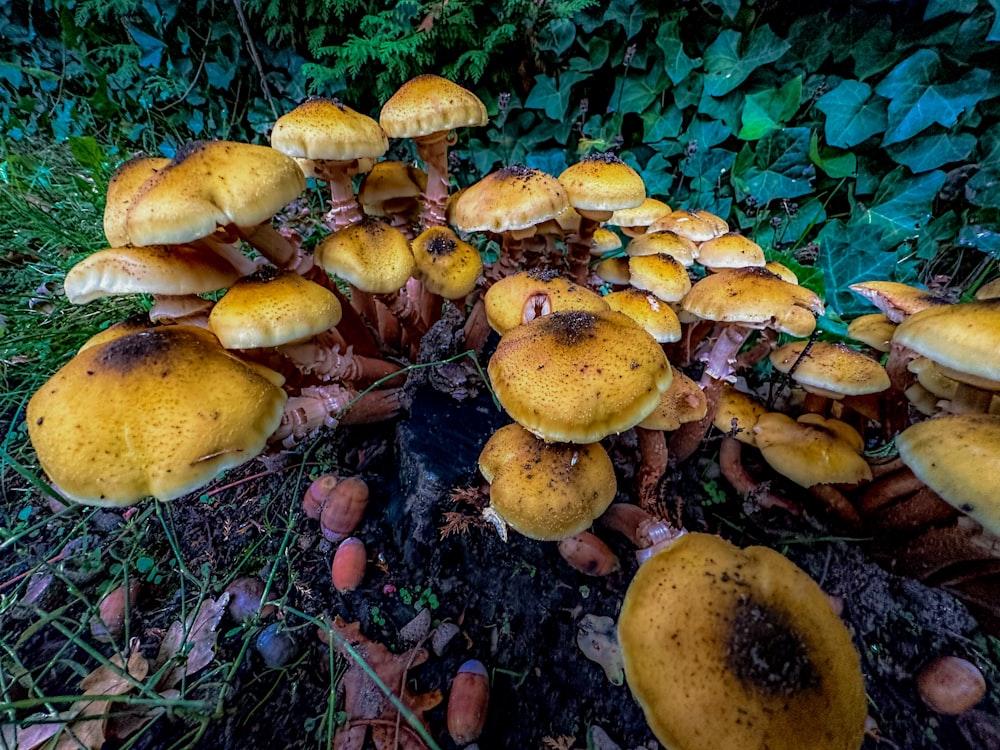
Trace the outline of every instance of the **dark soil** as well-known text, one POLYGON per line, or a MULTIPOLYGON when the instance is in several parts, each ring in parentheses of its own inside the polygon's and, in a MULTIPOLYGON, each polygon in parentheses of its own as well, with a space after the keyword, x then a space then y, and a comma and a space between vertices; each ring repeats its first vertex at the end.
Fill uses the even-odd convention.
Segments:
MULTIPOLYGON (((599 665, 586 658, 577 646, 577 632, 586 614, 616 618, 637 563, 627 540, 605 529, 595 529, 621 558, 622 570, 604 578, 589 577, 570 568, 552 543, 533 542, 515 533, 504 543, 493 528, 476 522, 478 510, 452 498, 453 489, 479 487, 476 459, 490 433, 508 420, 494 405, 466 360, 411 373, 409 416, 393 424, 337 428, 319 447, 245 465, 220 481, 231 486, 207 504, 192 496, 169 504, 188 569, 208 563, 226 572, 262 534, 250 522, 266 524, 260 499, 279 493, 282 509, 302 496, 319 453, 344 476, 360 475, 369 485, 372 496, 357 536, 366 544, 370 563, 361 589, 340 596, 330 582, 331 545, 321 539, 317 523, 299 514, 291 566, 275 558, 285 531, 272 531, 257 551, 263 576, 272 571, 295 610, 360 622, 363 634, 399 652, 410 647, 400 630, 418 614, 418 605, 430 606, 433 621, 459 624, 460 633, 409 675, 412 692, 446 691, 459 666, 471 657, 483 661, 491 677, 490 709, 480 748, 606 747, 649 748, 658 747, 626 685, 612 685, 599 665), (467 530, 443 534, 446 512, 460 512, 471 519, 467 530)), ((844 617, 861 655, 874 727, 864 748, 987 750, 1000 747, 1000 677, 997 646, 953 596, 888 572, 872 562, 864 544, 841 537, 809 516, 794 518, 780 510, 760 511, 706 490, 706 480, 716 480, 715 443, 710 440, 700 454, 673 470, 661 488, 665 508, 691 529, 717 532, 738 544, 766 544, 782 551, 814 577, 829 594, 844 598, 844 617), (939 653, 967 656, 983 669, 991 691, 977 709, 957 718, 935 714, 917 698, 914 671, 939 653)), ((303 657, 282 673, 267 668, 258 652, 248 654, 229 689, 223 718, 213 721, 196 745, 207 748, 315 747, 331 684, 326 646, 316 636, 316 629, 285 613, 303 657)), ((138 614, 137 632, 153 654, 162 629, 177 618, 181 592, 149 585, 138 614)), ((605 441, 619 474, 619 501, 632 501, 637 448, 631 432, 605 441)), ((162 719, 134 745, 144 748, 184 747, 191 724, 180 714, 162 719)), ((39 628, 19 650, 40 661, 55 657, 62 640, 46 628, 39 628)), ((219 627, 218 659, 232 660, 243 643, 231 621, 219 627)), ((445 730, 445 702, 425 714, 432 733, 442 748, 454 747, 445 730)), ((89 532, 99 540, 121 524, 120 513, 107 510, 89 532)), ((26 622, 4 617, 2 633, 20 637, 26 622)), ((436 354, 450 354, 448 332, 440 332, 436 354)))

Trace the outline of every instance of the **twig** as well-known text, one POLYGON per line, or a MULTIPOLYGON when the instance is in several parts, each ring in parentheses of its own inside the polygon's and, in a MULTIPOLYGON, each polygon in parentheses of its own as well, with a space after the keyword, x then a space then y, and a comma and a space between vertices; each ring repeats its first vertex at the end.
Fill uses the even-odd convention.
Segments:
POLYGON ((271 108, 275 119, 279 118, 279 114, 268 87, 265 76, 264 70, 251 34, 248 23, 245 16, 241 0, 232 0, 242 32, 245 34, 248 49, 255 67, 260 77, 262 94, 271 108))

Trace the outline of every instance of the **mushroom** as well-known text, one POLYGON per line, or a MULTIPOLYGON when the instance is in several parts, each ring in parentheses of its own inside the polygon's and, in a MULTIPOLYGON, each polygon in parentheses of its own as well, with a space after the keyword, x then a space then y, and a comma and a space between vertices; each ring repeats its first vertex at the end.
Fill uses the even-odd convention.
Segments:
POLYGON ((348 107, 338 100, 316 97, 308 100, 277 119, 270 137, 272 147, 289 156, 297 159, 305 174, 326 181, 330 192, 330 209, 325 218, 327 226, 334 231, 358 221, 364 216, 354 193, 352 177, 360 171, 359 160, 379 159, 389 147, 386 134, 375 120, 348 107))
POLYGON ((642 203, 634 207, 614 211, 612 215, 607 221, 607 225, 619 227, 624 234, 629 237, 640 237, 646 232, 648 227, 658 219, 670 213, 672 209, 664 202, 648 196, 642 203))
POLYGON ((404 162, 389 160, 378 162, 361 180, 357 196, 365 213, 370 216, 378 218, 387 218, 390 224, 401 231, 411 240, 417 235, 414 229, 427 185, 427 175, 424 171, 404 162))
POLYGON ((414 139, 419 154, 426 166, 427 184, 421 221, 421 229, 445 224, 445 208, 449 187, 447 152, 451 131, 459 127, 486 125, 487 115, 485 106, 472 92, 440 76, 424 74, 405 82, 381 108, 379 123, 389 137, 414 139))
POLYGON ((728 225, 724 220, 705 210, 678 209, 654 221, 647 229, 647 233, 666 230, 674 232, 697 243, 707 241, 730 231, 728 225))
POLYGON ((224 350, 212 334, 201 328, 179 325, 136 330, 85 348, 58 371, 31 397, 27 409, 28 434, 44 470, 66 498, 89 505, 132 505, 148 495, 167 501, 206 485, 222 471, 240 465, 262 452, 282 418, 286 398, 280 374, 244 362, 224 350))
POLYGON ((691 240, 672 231, 662 230, 643 234, 636 237, 629 242, 625 249, 626 254, 630 257, 659 254, 670 255, 686 268, 692 266, 697 252, 697 245, 691 240))
POLYGON ((708 270, 713 271, 729 268, 762 267, 766 262, 763 250, 757 243, 736 232, 728 232, 702 242, 698 247, 697 256, 698 263, 708 270))
POLYGON ((471 245, 463 241, 448 227, 431 227, 419 234, 410 244, 415 264, 415 276, 420 282, 422 296, 419 305, 422 320, 426 326, 432 325, 440 318, 442 298, 454 301, 463 300, 473 292, 483 269, 483 263, 478 251, 471 245))
POLYGON ((484 296, 484 310, 490 326, 501 335, 513 328, 543 315, 559 311, 577 310, 595 312, 609 310, 606 299, 589 288, 570 281, 558 275, 557 271, 532 269, 507 276, 491 286, 484 296))
POLYGON ((861 664, 849 633, 831 607, 823 590, 803 571, 776 551, 761 547, 738 548, 714 535, 688 532, 643 563, 628 587, 617 626, 627 682, 657 739, 671 750, 714 750, 734 748, 768 748, 772 750, 857 750, 863 742, 867 707, 861 664))
POLYGON ((652 293, 665 302, 680 302, 691 289, 691 281, 682 263, 671 255, 663 253, 630 256, 628 261, 629 275, 629 283, 635 288, 652 293))
POLYGON ((892 322, 884 313, 872 313, 859 316, 848 324, 847 333, 848 337, 864 344, 881 353, 889 352, 891 340, 897 324, 892 322))

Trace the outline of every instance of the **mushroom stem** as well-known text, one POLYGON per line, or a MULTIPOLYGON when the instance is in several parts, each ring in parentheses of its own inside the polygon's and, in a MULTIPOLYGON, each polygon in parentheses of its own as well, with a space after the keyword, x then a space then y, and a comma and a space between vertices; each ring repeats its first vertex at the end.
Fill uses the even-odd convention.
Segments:
POLYGON ((758 482, 751 476, 742 463, 742 444, 738 439, 731 437, 724 437, 720 446, 719 464, 721 472, 730 484, 745 500, 750 499, 760 508, 779 507, 793 515, 800 515, 801 509, 792 502, 773 493, 767 488, 768 482, 758 482))
POLYGON ((842 522, 852 527, 860 527, 861 520, 857 510, 841 490, 830 484, 817 484, 808 488, 808 492, 823 503, 824 507, 830 511, 842 522))
POLYGON ((646 549, 655 544, 663 535, 661 527, 665 526, 673 528, 661 518, 631 503, 613 503, 598 519, 600 524, 627 537, 632 544, 638 549, 646 549))
POLYGON ((676 463, 684 461, 694 454, 707 434, 713 423, 718 407, 725 381, 709 379, 708 384, 701 387, 706 398, 706 414, 702 419, 682 424, 679 429, 673 432, 669 444, 669 449, 676 463))
POLYGON ((913 381, 913 376, 908 369, 908 364, 918 356, 914 351, 897 343, 891 343, 889 353, 885 363, 885 369, 890 378, 891 388, 884 394, 883 407, 883 430, 886 437, 891 438, 907 426, 909 414, 908 402, 905 396, 905 391, 913 381))
POLYGON ((330 197, 330 209, 324 217, 324 224, 333 231, 338 230, 360 221, 365 215, 355 195, 351 179, 358 171, 358 163, 356 159, 347 161, 315 160, 313 169, 318 178, 327 181, 330 197))
POLYGON ((448 130, 414 138, 419 156, 425 163, 427 174, 427 185, 424 196, 424 203, 420 219, 421 230, 425 230, 433 226, 446 226, 445 209, 449 188, 449 178, 447 152, 449 146, 453 141, 448 130))
POLYGON ((905 466, 901 469, 883 474, 867 486, 858 503, 858 509, 862 517, 866 518, 880 509, 921 488, 924 484, 910 469, 905 466))
POLYGON ((373 328, 377 328, 378 324, 378 316, 375 304, 375 294, 365 291, 352 284, 350 286, 350 305, 365 322, 373 328))
POLYGON ((958 380, 954 396, 947 404, 945 411, 955 414, 984 414, 988 412, 993 397, 993 393, 958 380))
POLYGON ((407 293, 405 289, 393 293, 377 295, 378 300, 383 303, 391 314, 398 320, 404 331, 409 337, 411 345, 417 345, 428 329, 421 316, 421 312, 417 304, 407 293))
POLYGON ((342 316, 336 327, 337 332, 341 335, 347 344, 354 346, 355 353, 366 356, 378 356, 380 352, 377 340, 364 320, 329 275, 319 267, 314 266, 304 276, 308 279, 320 284, 334 293, 341 305, 342 316))
POLYGON ((280 268, 294 270, 299 273, 305 273, 312 264, 311 258, 302 255, 301 250, 296 244, 276 231, 267 221, 252 227, 235 227, 240 238, 252 246, 265 257, 280 268))
POLYGON ((599 222, 581 214, 581 218, 579 228, 576 233, 567 236, 567 254, 568 276, 575 282, 581 285, 586 285, 589 273, 589 265, 591 258, 591 246, 595 230, 599 227, 599 222))
POLYGON ((397 416, 402 411, 399 389, 390 389, 365 392, 359 396, 353 391, 339 384, 330 385, 303 388, 300 395, 288 398, 279 428, 268 438, 271 443, 279 442, 287 449, 293 448, 297 443, 314 435, 323 427, 332 428, 342 421, 346 424, 356 424, 383 421, 397 416))
POLYGON ((709 352, 699 357, 706 365, 698 385, 704 390, 711 380, 720 381, 727 379, 735 373, 734 369, 739 351, 752 329, 744 326, 729 324, 717 324, 712 346, 709 352))
POLYGON ((242 276, 247 276, 257 271, 260 265, 249 259, 240 249, 239 244, 234 236, 232 242, 222 237, 209 236, 195 241, 192 245, 206 248, 230 262, 242 276))
POLYGON ((303 373, 316 375, 325 380, 334 380, 350 382, 381 380, 399 371, 400 366, 386 360, 354 354, 352 346, 342 350, 340 346, 317 337, 309 342, 286 345, 278 348, 281 352, 290 358, 303 373))
POLYGON ((648 512, 652 513, 657 509, 659 500, 658 493, 659 485, 666 471, 669 455, 665 434, 662 430, 647 429, 636 425, 635 430, 637 436, 641 462, 638 472, 638 496, 639 506, 648 512))
POLYGON ((213 306, 213 302, 194 295, 172 295, 156 294, 154 298, 154 303, 148 313, 150 321, 157 322, 166 321, 177 324, 193 325, 208 329, 208 314, 213 306))
POLYGON ((480 291, 472 293, 475 297, 463 330, 463 334, 467 348, 476 353, 480 353, 491 330, 485 310, 484 294, 480 291))

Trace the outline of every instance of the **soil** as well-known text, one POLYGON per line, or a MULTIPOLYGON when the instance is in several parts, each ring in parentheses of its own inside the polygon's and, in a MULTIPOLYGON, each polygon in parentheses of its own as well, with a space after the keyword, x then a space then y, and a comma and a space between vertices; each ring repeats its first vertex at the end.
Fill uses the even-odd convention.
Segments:
MULTIPOLYGON (((589 577, 568 566, 553 543, 535 542, 512 532, 505 543, 492 526, 480 523, 477 509, 461 500, 481 485, 475 460, 491 432, 509 420, 495 406, 468 359, 410 373, 407 417, 391 423, 337 428, 317 446, 248 463, 221 479, 210 504, 193 495, 168 505, 187 567, 195 571, 206 562, 228 572, 254 544, 260 569, 246 572, 273 576, 295 610, 358 622, 365 636, 401 653, 413 645, 403 629, 426 606, 434 622, 458 624, 458 634, 408 673, 411 692, 446 691, 463 662, 476 658, 486 665, 491 681, 489 712, 479 748, 656 748, 657 744, 627 686, 614 684, 577 646, 577 634, 587 614, 616 618, 637 563, 629 541, 599 526, 595 530, 620 557, 621 570, 605 577, 589 577), (299 512, 294 523, 294 554, 276 558, 286 529, 271 529, 260 509, 297 503, 317 468, 317 456, 343 476, 361 476, 372 493, 362 525, 354 532, 367 546, 369 563, 362 587, 343 596, 332 588, 329 570, 333 547, 320 537, 318 524, 299 512), (448 512, 468 517, 468 528, 442 532, 448 512)), ((691 529, 718 533, 739 545, 762 544, 781 550, 816 579, 827 593, 844 599, 843 616, 861 656, 872 723, 864 748, 987 750, 1000 747, 1000 677, 998 648, 960 602, 949 594, 887 571, 873 561, 870 543, 839 534, 808 513, 796 518, 778 508, 759 511, 738 498, 705 489, 725 486, 716 469, 717 442, 707 441, 701 453, 671 471, 660 488, 665 512, 691 529), (956 718, 929 710, 918 698, 913 673, 938 653, 966 656, 983 668, 990 691, 976 709, 956 718)), ((327 649, 312 628, 286 611, 283 620, 292 627, 299 655, 284 671, 269 670, 258 652, 250 651, 232 680, 221 718, 212 722, 195 746, 209 748, 315 747, 331 684, 327 649)), ((149 653, 177 614, 181 592, 148 585, 134 625, 149 653)), ((604 441, 616 466, 620 502, 632 501, 638 448, 633 433, 627 432, 604 441)), ((132 746, 142 748, 186 747, 191 725, 179 712, 162 718, 132 746)), ((19 649, 40 661, 57 657, 63 642, 47 628, 38 628, 19 649)), ((232 621, 220 625, 216 658, 233 661, 244 643, 232 621)), ((444 702, 424 714, 432 735, 443 749, 455 747, 445 730, 444 702)), ((120 511, 99 512, 89 532, 99 541, 121 527, 120 511)), ((445 324, 426 358, 451 355, 458 344, 445 324)), ((5 617, 4 637, 24 632, 25 622, 5 617)), ((74 685, 78 675, 62 673, 74 685)))

